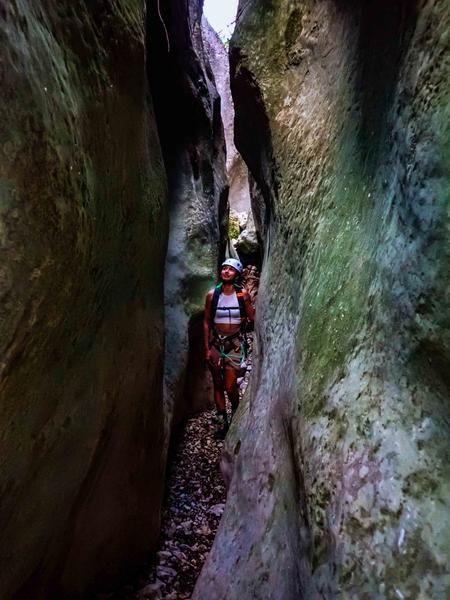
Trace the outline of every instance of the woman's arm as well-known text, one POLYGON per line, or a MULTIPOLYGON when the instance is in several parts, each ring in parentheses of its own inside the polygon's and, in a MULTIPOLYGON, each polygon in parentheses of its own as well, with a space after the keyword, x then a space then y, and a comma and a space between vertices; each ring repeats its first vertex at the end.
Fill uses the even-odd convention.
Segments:
POLYGON ((251 301, 251 299, 250 295, 248 291, 244 289, 244 303, 246 314, 247 321, 253 322, 255 317, 255 310, 251 301))

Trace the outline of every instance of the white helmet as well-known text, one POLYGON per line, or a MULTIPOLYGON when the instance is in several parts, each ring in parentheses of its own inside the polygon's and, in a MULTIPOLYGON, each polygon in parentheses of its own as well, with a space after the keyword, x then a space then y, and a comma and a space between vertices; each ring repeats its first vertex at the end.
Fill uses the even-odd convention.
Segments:
POLYGON ((239 274, 242 274, 243 270, 243 266, 241 262, 239 260, 232 258, 228 258, 222 263, 222 267, 226 266, 230 266, 236 270, 239 274))

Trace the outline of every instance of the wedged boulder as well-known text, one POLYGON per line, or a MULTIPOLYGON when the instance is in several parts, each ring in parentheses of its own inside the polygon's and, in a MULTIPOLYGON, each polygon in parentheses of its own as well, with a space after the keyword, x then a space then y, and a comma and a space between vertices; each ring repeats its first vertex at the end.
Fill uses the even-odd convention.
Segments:
POLYGON ((164 462, 162 386, 163 335, 163 269, 166 241, 166 179, 146 82, 143 9, 137 2, 65 1, 50 3, 37 0, 31 3, 3 3, 0 10, 1 80, 0 123, 0 243, 1 260, 0 337, 0 524, 2 535, 0 563, 0 594, 1 598, 79 598, 100 583, 114 585, 131 564, 143 560, 158 536, 164 462))
POLYGON ((206 293, 214 285, 220 254, 224 252, 227 221, 227 198, 228 190, 225 167, 225 143, 220 108, 220 100, 203 42, 201 23, 201 3, 197 1, 172 0, 158 6, 155 0, 149 6, 149 74, 163 153, 168 175, 170 222, 170 231, 165 276, 166 329, 165 401, 170 418, 167 426, 175 428, 183 417, 210 404, 213 398, 210 379, 204 358, 202 320, 206 293))
POLYGON ((249 212, 244 227, 236 241, 236 248, 242 257, 250 257, 259 253, 259 243, 253 217, 251 212, 249 212))
POLYGON ((261 191, 264 204, 258 219, 265 227, 266 260, 257 309, 257 344, 260 359, 253 375, 247 409, 232 429, 227 445, 228 468, 233 472, 229 494, 219 532, 193 596, 197 599, 400 598, 447 598, 450 593, 450 498, 448 397, 450 392, 450 308, 449 163, 449 65, 443 58, 449 54, 450 8, 444 0, 351 3, 322 0, 313 3, 288 0, 280 2, 240 1, 238 26, 232 42, 232 87, 236 109, 236 143, 261 191))

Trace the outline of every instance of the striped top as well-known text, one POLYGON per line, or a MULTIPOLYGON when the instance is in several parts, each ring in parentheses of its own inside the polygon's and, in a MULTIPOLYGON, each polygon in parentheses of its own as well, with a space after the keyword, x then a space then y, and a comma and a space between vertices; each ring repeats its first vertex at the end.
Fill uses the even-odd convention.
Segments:
POLYGON ((232 294, 228 295, 221 293, 218 302, 214 319, 214 323, 219 324, 241 324, 241 313, 239 304, 235 290, 232 294))

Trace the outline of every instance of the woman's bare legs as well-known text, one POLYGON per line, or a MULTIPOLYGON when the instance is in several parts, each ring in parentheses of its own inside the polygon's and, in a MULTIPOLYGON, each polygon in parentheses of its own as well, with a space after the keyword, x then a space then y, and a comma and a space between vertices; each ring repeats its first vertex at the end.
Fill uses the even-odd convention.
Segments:
POLYGON ((224 391, 224 379, 221 367, 211 362, 210 367, 214 388, 214 399, 216 407, 219 412, 226 410, 226 405, 224 391))
POLYGON ((239 390, 237 381, 238 375, 238 371, 232 367, 226 364, 224 371, 224 387, 232 406, 233 412, 235 411, 239 403, 239 390))
POLYGON ((219 433, 223 437, 228 429, 228 419, 226 409, 226 403, 224 391, 226 392, 232 407, 233 414, 239 405, 239 389, 237 381, 238 375, 238 371, 230 365, 226 364, 222 366, 219 353, 213 350, 213 354, 209 363, 211 373, 214 387, 214 399, 217 411, 222 422, 222 427, 219 433))
POLYGON ((210 371, 211 371, 214 388, 214 399, 220 422, 220 427, 216 434, 220 439, 224 438, 228 430, 229 425, 226 408, 226 404, 224 390, 224 374, 219 352, 213 347, 211 358, 209 362, 210 371))

